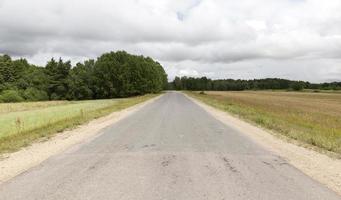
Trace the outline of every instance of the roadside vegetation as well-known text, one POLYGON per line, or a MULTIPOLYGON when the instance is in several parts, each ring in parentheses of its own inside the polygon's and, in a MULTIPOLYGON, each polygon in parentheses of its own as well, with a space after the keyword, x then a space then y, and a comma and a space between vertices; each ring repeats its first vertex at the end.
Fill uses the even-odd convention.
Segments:
POLYGON ((43 67, 30 64, 25 58, 13 59, 8 55, 0 55, 0 153, 14 151, 39 139, 48 137, 59 131, 84 123, 90 120, 133 105, 154 97, 167 87, 167 75, 162 66, 151 58, 142 56, 132 55, 123 51, 105 53, 96 59, 90 59, 72 66, 70 61, 57 60, 53 58, 43 67), (126 98, 112 100, 114 98, 126 98))
POLYGON ((95 60, 87 60, 72 66, 70 61, 64 61, 60 58, 59 60, 52 59, 48 61, 45 67, 41 67, 30 64, 25 58, 14 60, 9 55, 0 55, 0 102, 46 101, 47 100, 78 100, 105 99, 121 97, 127 97, 152 93, 157 93, 163 90, 167 85, 167 75, 162 67, 159 63, 148 57, 132 55, 122 51, 106 53, 95 60))
POLYGON ((214 107, 230 113, 248 121, 255 123, 260 126, 307 144, 313 145, 318 147, 341 155, 341 94, 337 93, 323 93, 301 92, 285 92, 263 91, 239 91, 230 92, 206 91, 204 92, 185 92, 189 95, 205 103, 214 107))
POLYGON ((53 101, 39 102, 17 103, 4 103, 0 104, 0 153, 11 152, 19 149, 39 139, 47 138, 58 132, 68 129, 87 122, 91 120, 134 105, 155 97, 158 94, 149 94, 142 96, 118 99, 97 100, 75 101, 53 101))

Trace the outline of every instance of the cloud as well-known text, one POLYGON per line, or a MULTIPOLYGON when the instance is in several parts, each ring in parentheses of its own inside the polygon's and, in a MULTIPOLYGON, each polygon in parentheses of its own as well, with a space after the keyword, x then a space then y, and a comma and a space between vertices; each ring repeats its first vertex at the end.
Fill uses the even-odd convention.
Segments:
POLYGON ((129 52, 153 57, 164 65, 171 78, 177 75, 209 76, 213 78, 242 78, 281 77, 314 81, 340 80, 341 38, 341 1, 337 0, 322 1, 318 0, 251 0, 235 1, 213 0, 185 0, 181 1, 167 0, 127 0, 123 1, 97 0, 76 0, 72 1, 64 0, 55 1, 51 0, 0 0, 0 53, 7 53, 16 57, 28 57, 30 61, 43 65, 51 57, 63 57, 75 62, 88 58, 94 58, 107 51, 124 49, 129 52))

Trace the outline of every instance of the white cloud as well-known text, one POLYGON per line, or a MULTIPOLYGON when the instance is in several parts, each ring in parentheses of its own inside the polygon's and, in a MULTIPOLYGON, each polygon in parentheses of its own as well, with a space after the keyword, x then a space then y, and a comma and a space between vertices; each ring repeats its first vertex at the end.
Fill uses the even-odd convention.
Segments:
POLYGON ((209 76, 213 78, 251 78, 278 77, 309 80, 314 82, 318 81, 341 80, 341 0, 277 0, 250 0, 236 1, 214 0, 98 0, 58 0, 0 0, 0 53, 8 53, 16 57, 24 56, 34 63, 43 64, 51 57, 62 57, 76 61, 99 56, 103 52, 122 49, 132 53, 141 54, 153 57, 162 63, 172 79, 176 75, 209 76))

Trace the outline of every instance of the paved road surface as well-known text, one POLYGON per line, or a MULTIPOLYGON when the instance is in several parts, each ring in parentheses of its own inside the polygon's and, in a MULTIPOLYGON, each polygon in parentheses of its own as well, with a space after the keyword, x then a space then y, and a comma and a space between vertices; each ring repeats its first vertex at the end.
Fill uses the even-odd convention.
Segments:
POLYGON ((219 122, 183 95, 178 93, 168 93, 159 99, 143 108, 131 116, 105 129, 101 135, 90 142, 73 148, 59 155, 53 157, 38 166, 0 186, 0 199, 14 200, 18 199, 27 200, 60 200, 64 199, 81 200, 91 199, 98 200, 108 199, 117 200, 121 199, 162 200, 198 200, 202 199, 217 200, 227 199, 236 200, 242 199, 267 200, 332 200, 341 199, 336 194, 304 175, 279 157, 267 151, 233 129, 219 122))

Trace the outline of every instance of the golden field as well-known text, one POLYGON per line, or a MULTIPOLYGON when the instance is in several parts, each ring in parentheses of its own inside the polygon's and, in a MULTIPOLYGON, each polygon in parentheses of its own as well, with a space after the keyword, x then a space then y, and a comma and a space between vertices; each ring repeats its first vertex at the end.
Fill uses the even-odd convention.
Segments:
POLYGON ((257 91, 225 92, 208 91, 203 94, 196 92, 188 92, 187 94, 200 100, 214 107, 231 113, 239 117, 273 131, 279 133, 296 140, 319 147, 326 150, 341 154, 341 93, 324 93, 302 92, 257 91))

